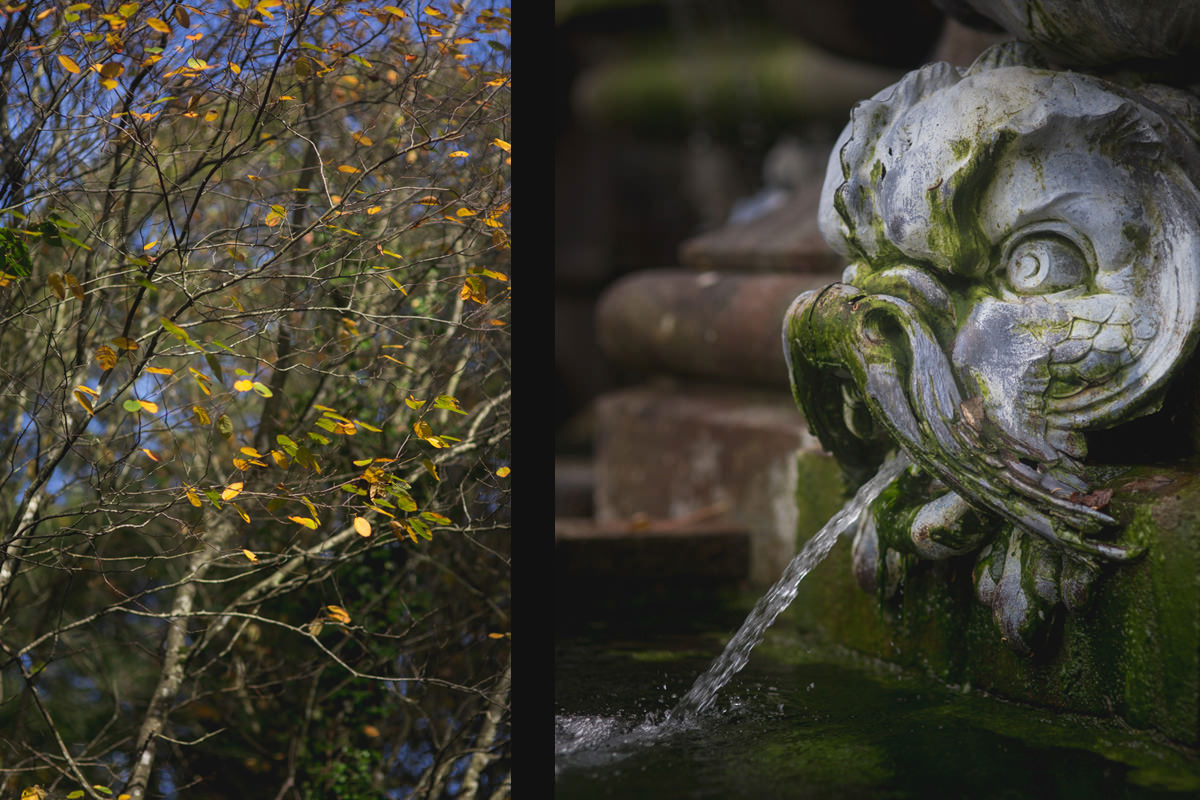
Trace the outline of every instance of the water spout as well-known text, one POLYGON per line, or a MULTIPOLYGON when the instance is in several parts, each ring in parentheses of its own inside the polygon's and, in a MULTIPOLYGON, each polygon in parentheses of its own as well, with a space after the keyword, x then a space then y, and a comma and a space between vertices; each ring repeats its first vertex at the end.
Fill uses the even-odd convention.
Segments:
POLYGON ((861 515, 888 485, 913 463, 902 450, 885 462, 874 476, 859 488, 854 497, 815 534, 788 565, 782 576, 756 604, 741 627, 706 672, 699 676, 691 688, 667 716, 666 721, 682 721, 704 713, 714 703, 719 692, 731 678, 745 666, 753 649, 762 639, 767 629, 795 598, 802 579, 829 554, 840 535, 856 525, 861 515))

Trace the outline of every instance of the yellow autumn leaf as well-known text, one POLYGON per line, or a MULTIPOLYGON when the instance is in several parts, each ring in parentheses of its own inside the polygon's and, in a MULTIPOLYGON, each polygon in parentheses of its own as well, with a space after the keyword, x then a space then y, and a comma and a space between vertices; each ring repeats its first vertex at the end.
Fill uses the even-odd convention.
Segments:
POLYGON ((62 67, 72 74, 77 74, 81 71, 79 65, 74 60, 67 56, 62 54, 58 54, 57 59, 62 67))
POLYGON ((371 138, 364 134, 352 131, 351 136, 353 140, 364 146, 369 146, 373 145, 373 141, 371 138))
POLYGON ((196 507, 200 507, 202 503, 199 497, 191 488, 186 488, 185 494, 190 504, 196 507))
POLYGON ((93 406, 90 399, 82 392, 83 386, 75 390, 73 394, 77 402, 90 414, 94 414, 93 406))
POLYGON ((155 367, 147 367, 146 370, 149 373, 154 374, 169 375, 167 376, 173 375, 173 369, 169 368, 155 367))
POLYGON ((372 527, 369 521, 361 517, 356 516, 353 521, 353 526, 356 533, 364 538, 372 536, 372 527))
POLYGON ((126 337, 115 337, 110 341, 122 349, 130 351, 137 350, 139 347, 138 343, 133 339, 126 337))
POLYGON ((158 405, 151 401, 138 400, 140 407, 149 413, 157 413, 159 409, 158 405))
POLYGON ((146 20, 146 24, 151 28, 161 33, 169 35, 171 32, 170 26, 165 22, 160 19, 152 17, 146 20))
POLYGON ((207 425, 211 424, 211 419, 207 412, 203 407, 194 404, 193 409, 193 414, 198 423, 202 425, 207 425))
POLYGON ((114 368, 118 361, 116 352, 110 347, 103 345, 96 349, 96 358, 102 369, 106 371, 114 368))
POLYGON ((329 619, 344 624, 349 624, 352 618, 343 607, 335 605, 327 605, 325 609, 329 619))
POLYGON ((453 158, 459 157, 463 158, 467 158, 470 154, 466 151, 459 150, 450 153, 448 157, 453 158))
POLYGON ((249 379, 242 379, 235 382, 234 387, 236 391, 243 392, 250 391, 253 387, 253 381, 249 379))
POLYGON ((340 165, 337 169, 341 172, 349 174, 356 174, 362 171, 358 168, 350 165, 340 165))
POLYGON ((308 518, 296 516, 290 516, 289 520, 297 523, 314 530, 318 527, 319 523, 316 520, 308 518))
POLYGON ((499 477, 507 477, 511 473, 511 469, 506 466, 497 469, 495 474, 499 477))
POLYGON ((423 420, 419 420, 413 424, 414 433, 420 438, 427 440, 427 441, 433 437, 433 433, 429 424, 423 420))
POLYGON ((152 451, 147 448, 141 448, 142 452, 146 453, 146 454, 152 461, 159 462, 160 460, 152 451))
POLYGON ((67 287, 76 298, 80 300, 84 300, 84 293, 80 284, 77 278, 68 272, 64 277, 67 287))
POLYGON ((255 553, 247 549, 243 549, 242 552, 247 559, 253 563, 257 563, 259 559, 258 558, 255 553))
POLYGON ((233 482, 221 493, 221 499, 224 501, 228 501, 238 496, 241 492, 244 486, 244 482, 233 482))
POLYGON ((493 144, 506 152, 511 152, 511 147, 510 143, 498 138, 493 139, 493 144))

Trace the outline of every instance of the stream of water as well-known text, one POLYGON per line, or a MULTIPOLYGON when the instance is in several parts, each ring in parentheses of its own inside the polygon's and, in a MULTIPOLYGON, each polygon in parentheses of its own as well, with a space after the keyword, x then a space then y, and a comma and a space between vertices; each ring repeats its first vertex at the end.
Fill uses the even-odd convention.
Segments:
POLYGON ((902 452, 884 463, 875 476, 862 486, 851 500, 820 529, 791 561, 778 581, 756 604, 741 627, 707 671, 701 675, 667 717, 676 720, 704 713, 715 701, 720 690, 746 664, 753 649, 762 639, 766 631, 795 598, 802 579, 827 556, 838 539, 844 532, 855 526, 860 516, 887 486, 912 463, 902 452))
POLYGON ((751 651, 763 638, 766 631, 795 598, 803 578, 827 556, 840 536, 855 526, 861 515, 886 487, 912 462, 901 452, 883 464, 875 476, 858 489, 856 495, 814 535, 788 565, 780 579, 757 603, 724 650, 699 677, 677 705, 660 720, 649 718, 632 730, 611 719, 582 717, 556 719, 556 756, 566 756, 589 750, 616 750, 630 744, 651 742, 670 730, 680 730, 690 726, 714 704, 720 691, 748 662, 751 651))

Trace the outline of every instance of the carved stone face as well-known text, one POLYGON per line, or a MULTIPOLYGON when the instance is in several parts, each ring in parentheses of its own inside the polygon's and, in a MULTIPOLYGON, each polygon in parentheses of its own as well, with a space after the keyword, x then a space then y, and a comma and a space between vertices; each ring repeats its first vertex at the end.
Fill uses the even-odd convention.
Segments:
POLYGON ((928 476, 949 490, 914 511, 913 546, 918 556, 939 557, 973 550, 987 537, 964 532, 962 519, 972 509, 993 514, 1089 561, 1128 558, 1130 550, 1103 540, 1113 521, 1101 511, 1071 499, 1087 492, 1084 431, 1111 427, 1156 409, 1170 378, 1193 348, 1200 314, 1200 201, 1193 181, 1200 173, 1195 143, 1164 106, 1174 95, 1157 89, 1156 102, 1097 78, 1024 66, 1017 48, 990 51, 966 73, 944 64, 926 67, 856 108, 833 153, 822 197, 819 222, 826 239, 851 262, 840 283, 797 298, 785 323, 785 342, 797 397, 822 442, 851 467, 869 468, 889 446, 901 445, 928 476))

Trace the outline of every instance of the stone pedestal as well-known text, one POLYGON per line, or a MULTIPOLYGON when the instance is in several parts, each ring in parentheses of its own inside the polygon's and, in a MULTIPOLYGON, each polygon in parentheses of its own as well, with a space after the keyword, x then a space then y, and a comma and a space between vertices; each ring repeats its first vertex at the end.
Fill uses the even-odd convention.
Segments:
MULTIPOLYGON (((750 534, 749 580, 758 587, 772 584, 795 553, 797 530, 810 535, 842 504, 838 467, 808 432, 790 397, 781 393, 755 392, 728 387, 665 383, 611 393, 598 400, 596 418, 596 517, 601 524, 633 520, 671 520, 704 513, 718 515, 746 529, 750 534)), ((692 553, 679 553, 680 560, 691 561, 692 553)))
POLYGON ((921 669, 947 682, 1054 709, 1103 716, 1117 715, 1136 728, 1155 730, 1186 746, 1200 746, 1200 554, 1200 479, 1194 466, 1139 467, 1119 475, 1105 484, 1114 491, 1111 510, 1120 521, 1143 533, 1149 549, 1137 562, 1112 569, 1097 582, 1093 600, 1086 609, 1058 620, 1050 646, 1034 656, 1019 656, 1001 640, 988 608, 975 599, 971 576, 973 557, 921 562, 909 573, 897 598, 883 602, 859 589, 852 575, 849 537, 840 541, 828 559, 806 578, 788 617, 825 633, 832 641, 890 662, 921 669))

